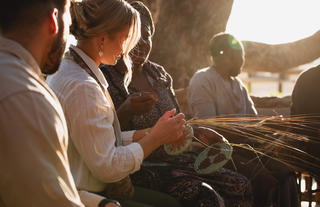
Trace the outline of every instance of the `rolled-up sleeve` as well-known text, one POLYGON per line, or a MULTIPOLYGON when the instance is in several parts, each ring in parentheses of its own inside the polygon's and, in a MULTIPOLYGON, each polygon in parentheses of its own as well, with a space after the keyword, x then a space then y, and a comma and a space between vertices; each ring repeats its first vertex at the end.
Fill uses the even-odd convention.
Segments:
POLYGON ((86 207, 98 207, 100 202, 106 197, 101 196, 97 194, 88 192, 89 191, 79 191, 79 193, 81 200, 85 206, 86 207))
POLYGON ((116 146, 116 139, 113 126, 114 116, 114 112, 111 105, 105 97, 103 92, 95 82, 88 82, 80 83, 74 87, 70 96, 65 99, 64 106, 66 115, 68 120, 70 132, 70 136, 78 152, 93 175, 94 176, 103 182, 108 183, 118 181, 130 174, 140 169, 141 164, 144 156, 142 147, 137 143, 131 143, 133 132, 122 133, 127 136, 125 140, 127 146, 116 146))
POLYGON ((123 145, 127 145, 133 142, 133 136, 135 132, 135 130, 131 131, 123 131, 122 134, 122 139, 123 145))
POLYGON ((245 98, 246 110, 245 114, 251 116, 257 116, 258 114, 253 102, 248 92, 248 91, 243 83, 240 79, 238 79, 240 87, 241 87, 241 90, 243 94, 244 100, 245 98))

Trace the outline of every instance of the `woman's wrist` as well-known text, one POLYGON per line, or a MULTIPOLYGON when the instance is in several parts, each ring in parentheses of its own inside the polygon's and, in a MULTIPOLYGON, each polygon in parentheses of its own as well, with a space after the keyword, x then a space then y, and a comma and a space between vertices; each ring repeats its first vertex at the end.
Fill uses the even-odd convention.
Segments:
POLYGON ((105 207, 107 204, 112 203, 117 205, 117 206, 121 207, 121 205, 118 201, 110 199, 104 198, 103 201, 102 199, 98 205, 98 207, 105 207))
POLYGON ((146 136, 150 134, 151 130, 151 128, 147 128, 147 130, 146 128, 144 132, 145 136, 146 136))
POLYGON ((150 128, 146 128, 148 129, 136 130, 135 133, 133 135, 133 142, 137 142, 144 137, 150 134, 150 128))

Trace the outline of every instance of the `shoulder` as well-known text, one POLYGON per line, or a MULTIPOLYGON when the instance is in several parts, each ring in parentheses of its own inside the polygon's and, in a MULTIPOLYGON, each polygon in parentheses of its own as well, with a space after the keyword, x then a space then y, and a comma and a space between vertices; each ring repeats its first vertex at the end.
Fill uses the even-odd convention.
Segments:
POLYGON ((123 86, 124 88, 124 78, 125 74, 120 71, 117 67, 118 66, 103 65, 99 67, 109 85, 109 91, 111 86, 111 88, 112 88, 116 86, 121 88, 123 86))
POLYGON ((168 86, 172 85, 172 78, 168 72, 164 69, 164 67, 158 64, 148 60, 147 61, 144 65, 143 68, 149 75, 150 76, 154 79, 158 81, 163 83, 164 85, 168 86))
POLYGON ((311 68, 305 71, 300 74, 297 80, 297 82, 302 82, 306 83, 310 81, 319 80, 320 80, 320 65, 317 66, 312 68, 311 68))
POLYGON ((9 96, 16 94, 33 92, 41 94, 44 93, 51 93, 51 91, 44 82, 44 81, 40 79, 39 75, 34 72, 32 68, 22 60, 16 58, 8 57, 10 56, 5 57, 4 54, 0 54, 0 58, 6 58, 0 61, 0 67, 1 72, 0 79, 0 100, 7 98, 9 96))
POLYGON ((149 60, 147 60, 147 62, 143 65, 150 69, 154 71, 156 71, 162 74, 167 74, 167 73, 164 68, 164 67, 156 63, 149 60))
POLYGON ((171 77, 164 68, 164 67, 158 64, 148 60, 147 61, 144 65, 143 68, 150 74, 157 77, 158 78, 170 76, 171 77))
POLYGON ((320 80, 320 66, 319 66, 312 68, 302 73, 301 74, 297 80, 292 93, 292 98, 291 113, 294 114, 319 114, 320 94, 319 86, 320 80))
POLYGON ((206 68, 199 69, 199 70, 195 72, 190 81, 190 84, 188 84, 192 86, 195 85, 200 85, 207 84, 204 82, 209 81, 210 81, 210 77, 213 77, 211 76, 216 74, 215 73, 214 69, 210 67, 206 67, 206 68))
POLYGON ((71 96, 83 96, 84 94, 88 94, 93 93, 92 95, 96 94, 97 92, 101 91, 99 84, 84 70, 77 64, 71 60, 67 59, 63 59, 60 66, 59 71, 54 74, 47 77, 47 82, 51 89, 55 92, 58 97, 60 101, 71 96))
POLYGON ((45 123, 54 126, 52 123, 57 123, 57 121, 63 124, 65 123, 64 115, 60 104, 58 100, 54 97, 49 94, 37 91, 21 91, 18 93, 16 93, 10 96, 5 99, 1 100, 2 110, 4 110, 7 108, 11 108, 5 112, 11 114, 14 116, 21 117, 25 117, 34 123, 41 125, 45 123))
POLYGON ((242 90, 246 90, 247 92, 247 89, 244 83, 243 82, 239 77, 235 77, 234 80, 239 86, 242 90))
POLYGON ((102 72, 107 80, 107 78, 110 78, 111 79, 115 77, 121 77, 123 78, 125 74, 120 72, 116 65, 115 66, 107 65, 102 65, 99 67, 102 72))
POLYGON ((319 66, 309 69, 301 73, 296 82, 292 93, 292 98, 294 102, 297 98, 305 99, 303 98, 309 98, 313 97, 313 98, 318 100, 319 95, 320 71, 320 64, 319 66))
POLYGON ((305 90, 309 90, 307 91, 313 90, 317 91, 319 87, 320 77, 320 65, 313 68, 307 70, 301 73, 298 78, 295 84, 293 92, 293 96, 297 91, 301 91, 302 92, 305 90))

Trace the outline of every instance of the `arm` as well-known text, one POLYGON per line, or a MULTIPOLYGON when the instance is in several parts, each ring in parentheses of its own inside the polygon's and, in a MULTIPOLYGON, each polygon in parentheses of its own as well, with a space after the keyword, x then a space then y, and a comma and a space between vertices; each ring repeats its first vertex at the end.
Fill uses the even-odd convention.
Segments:
POLYGON ((138 141, 138 142, 142 147, 144 151, 145 158, 150 155, 152 151, 153 151, 160 146, 164 144, 167 144, 172 143, 184 138, 182 135, 184 134, 184 123, 185 125, 184 115, 180 113, 178 115, 174 116, 172 116, 176 113, 176 109, 173 109, 173 110, 166 112, 157 122, 154 127, 151 128, 150 133, 138 141))
POLYGON ((132 119, 134 115, 133 111, 129 109, 131 108, 123 104, 127 103, 125 102, 121 105, 120 106, 117 111, 117 115, 121 126, 121 129, 125 129, 129 123, 132 119))
POLYGON ((162 66, 161 65, 160 69, 166 78, 166 79, 168 83, 169 84, 167 88, 168 90, 168 92, 177 110, 177 112, 181 112, 180 107, 180 105, 178 105, 182 103, 179 103, 174 90, 173 87, 173 80, 169 73, 168 74, 162 66))
POLYGON ((116 146, 116 139, 121 139, 121 137, 116 137, 113 126, 114 116, 114 112, 111 105, 105 97, 98 84, 94 82, 88 82, 84 83, 80 83, 75 86, 72 94, 67 97, 64 102, 65 113, 69 121, 70 133, 70 137, 81 158, 89 169, 93 176, 106 183, 109 183, 117 181, 138 170, 142 162, 143 156, 143 150, 140 145, 136 143, 132 143, 125 146, 116 146))
POLYGON ((0 133, 1 140, 0 149, 0 164, 1 168, 0 173, 0 190, 1 200, 8 206, 15 206, 54 207, 58 206, 83 207, 74 183, 69 167, 67 155, 67 144, 68 140, 64 117, 61 117, 49 102, 40 94, 33 92, 24 92, 8 98, 0 102, 0 124, 1 128, 0 133))
POLYGON ((182 114, 169 118, 174 112, 167 113, 163 119, 159 120, 155 127, 151 130, 150 135, 144 137, 136 143, 132 143, 125 146, 115 146, 116 141, 115 132, 112 124, 114 120, 114 112, 105 96, 97 84, 91 83, 89 84, 82 84, 74 89, 72 96, 69 97, 65 104, 65 108, 66 114, 70 123, 70 132, 71 138, 78 152, 94 176, 104 182, 108 183, 117 181, 138 170, 144 157, 148 156, 154 149, 161 145, 171 141, 175 141, 178 134, 183 132, 184 118, 182 114))
POLYGON ((136 93, 132 94, 128 97, 124 103, 123 102, 119 108, 118 107, 117 113, 119 120, 122 129, 125 128, 132 119, 134 115, 139 115, 147 112, 150 111, 157 100, 153 97, 151 93, 147 92, 143 92, 141 93, 136 93))
MULTIPOLYGON (((85 206, 86 207, 99 207, 99 204, 101 204, 105 198, 105 197, 92 193, 91 193, 87 191, 79 191, 79 193, 80 197, 83 202, 85 206)), ((108 203, 103 206, 105 207, 120 207, 120 206, 113 203, 108 203)))

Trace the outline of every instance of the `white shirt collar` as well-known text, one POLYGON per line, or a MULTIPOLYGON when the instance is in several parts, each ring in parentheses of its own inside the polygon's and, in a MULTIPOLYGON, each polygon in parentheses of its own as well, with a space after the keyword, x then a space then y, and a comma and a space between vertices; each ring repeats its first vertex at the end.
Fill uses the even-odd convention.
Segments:
POLYGON ((104 88, 107 90, 108 86, 108 84, 103 74, 99 68, 93 60, 93 59, 89 57, 86 53, 79 48, 75 46, 71 45, 70 44, 70 48, 71 48, 79 54, 77 55, 81 55, 80 56, 88 66, 91 70, 96 76, 104 88))

